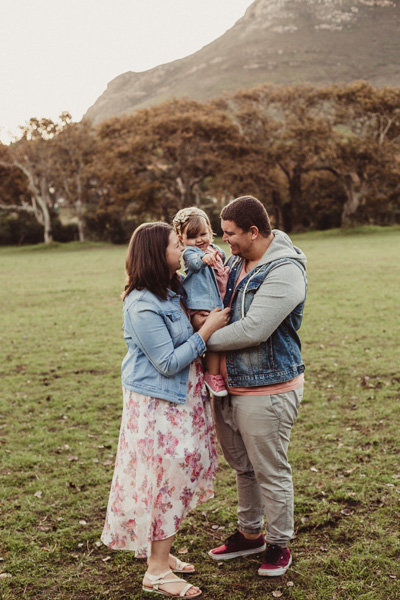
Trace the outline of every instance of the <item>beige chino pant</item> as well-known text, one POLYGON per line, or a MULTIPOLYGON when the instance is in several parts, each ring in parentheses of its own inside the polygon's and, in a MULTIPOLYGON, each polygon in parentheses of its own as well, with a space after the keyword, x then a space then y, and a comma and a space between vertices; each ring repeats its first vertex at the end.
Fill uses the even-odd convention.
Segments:
POLYGON ((261 533, 265 514, 266 528, 266 539, 268 543, 283 546, 293 537, 294 529, 292 472, 287 456, 291 429, 295 422, 303 393, 303 386, 296 390, 281 394, 261 396, 241 396, 233 395, 223 398, 213 397, 212 405, 217 435, 227 462, 236 472, 238 500, 238 523, 240 531, 247 533, 261 533))

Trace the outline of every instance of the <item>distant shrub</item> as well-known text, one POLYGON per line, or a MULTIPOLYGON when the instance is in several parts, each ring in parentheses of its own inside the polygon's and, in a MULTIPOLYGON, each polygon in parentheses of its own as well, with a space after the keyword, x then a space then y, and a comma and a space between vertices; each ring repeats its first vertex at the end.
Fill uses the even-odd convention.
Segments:
POLYGON ((89 211, 85 214, 85 224, 88 238, 97 241, 107 241, 116 244, 127 244, 134 230, 141 222, 131 218, 123 217, 119 214, 113 214, 110 212, 101 210, 89 211))
POLYGON ((367 199, 358 209, 355 214, 355 223, 360 224, 391 225, 400 223, 400 195, 397 185, 391 189, 389 185, 384 189, 370 194, 367 199))
POLYGON ((79 238, 79 234, 77 225, 75 223, 63 224, 61 222, 57 217, 52 221, 53 229, 53 237, 54 241, 60 242, 64 242, 77 241, 79 238))
POLYGON ((346 199, 345 195, 338 181, 331 176, 324 173, 311 175, 305 179, 304 192, 304 204, 302 224, 305 229, 324 230, 341 227, 341 216, 343 205, 346 199))
MULTIPOLYGON (((0 245, 20 245, 37 244, 43 242, 43 227, 39 224, 31 213, 23 212, 17 213, 0 213, 0 245)), ((53 240, 60 242, 66 242, 78 240, 78 230, 76 224, 71 224, 63 225, 56 215, 52 213, 53 240)))
POLYGON ((24 212, 8 214, 4 213, 0 215, 0 245, 13 245, 34 244, 43 242, 43 228, 36 220, 32 214, 24 212))

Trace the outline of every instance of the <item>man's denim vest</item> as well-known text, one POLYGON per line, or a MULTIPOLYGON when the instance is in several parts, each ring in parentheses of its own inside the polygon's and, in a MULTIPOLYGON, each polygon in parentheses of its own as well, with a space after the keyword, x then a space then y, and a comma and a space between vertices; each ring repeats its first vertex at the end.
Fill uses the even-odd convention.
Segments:
MULTIPOLYGON (((226 362, 229 387, 243 387, 264 386, 288 381, 304 372, 305 368, 301 356, 301 344, 297 331, 300 327, 303 314, 304 300, 287 316, 267 340, 256 346, 226 352, 226 362)), ((228 306, 233 293, 231 306, 232 310, 231 323, 239 320, 245 316, 258 290, 270 271, 289 261, 296 265, 303 273, 305 284, 307 290, 307 282, 305 270, 298 261, 287 258, 278 259, 253 270, 240 282, 235 291, 235 283, 241 272, 243 261, 235 257, 230 257, 227 264, 231 267, 231 271, 224 300, 224 305, 228 306)))

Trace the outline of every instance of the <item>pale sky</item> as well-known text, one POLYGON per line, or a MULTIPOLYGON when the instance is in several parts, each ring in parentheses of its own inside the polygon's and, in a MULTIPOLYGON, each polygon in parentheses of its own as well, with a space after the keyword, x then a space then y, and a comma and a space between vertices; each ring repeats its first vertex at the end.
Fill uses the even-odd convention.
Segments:
POLYGON ((1 0, 0 41, 0 140, 7 144, 10 139, 9 132, 14 133, 31 117, 56 119, 64 110, 69 112, 77 122, 105 89, 109 81, 127 71, 144 71, 158 65, 192 54, 221 35, 244 15, 253 0, 1 0))

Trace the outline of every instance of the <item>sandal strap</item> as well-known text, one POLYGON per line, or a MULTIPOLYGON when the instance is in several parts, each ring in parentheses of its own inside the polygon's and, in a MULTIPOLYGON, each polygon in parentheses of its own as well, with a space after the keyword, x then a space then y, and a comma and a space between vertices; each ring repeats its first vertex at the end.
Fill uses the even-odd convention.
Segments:
POLYGON ((158 575, 153 575, 147 572, 145 573, 145 577, 151 581, 153 586, 158 585, 161 583, 165 583, 175 581, 177 580, 164 580, 164 577, 170 574, 172 574, 172 570, 168 570, 158 575))
POLYGON ((192 584, 188 583, 182 590, 180 594, 178 595, 181 597, 185 597, 187 592, 190 588, 195 587, 192 584))
POLYGON ((186 584, 179 594, 179 597, 184 597, 189 589, 194 586, 191 584, 180 578, 172 579, 164 579, 164 577, 172 573, 172 569, 158 575, 152 575, 146 572, 144 576, 152 582, 152 588, 158 591, 160 585, 171 583, 177 583, 181 582, 186 584))
POLYGON ((180 558, 174 557, 176 562, 174 569, 177 570, 182 570, 182 572, 185 568, 186 567, 191 566, 191 563, 184 562, 179 559, 180 558))

